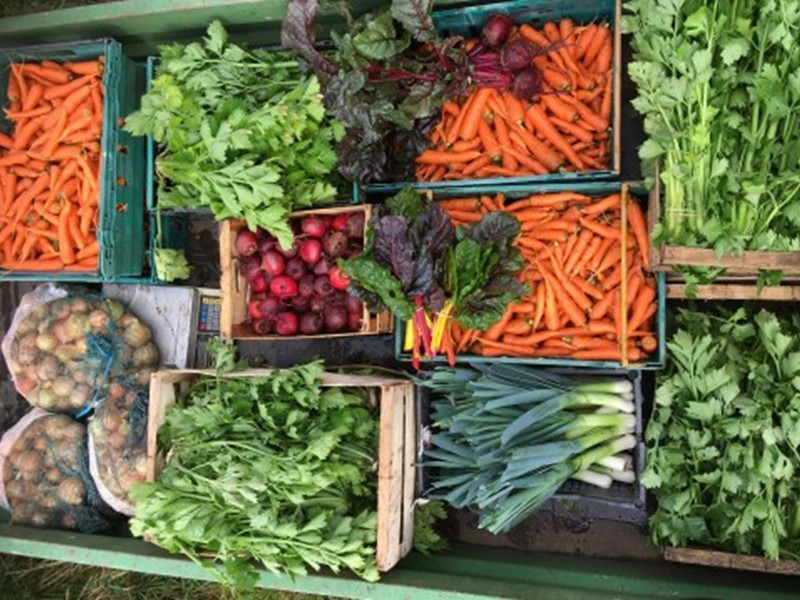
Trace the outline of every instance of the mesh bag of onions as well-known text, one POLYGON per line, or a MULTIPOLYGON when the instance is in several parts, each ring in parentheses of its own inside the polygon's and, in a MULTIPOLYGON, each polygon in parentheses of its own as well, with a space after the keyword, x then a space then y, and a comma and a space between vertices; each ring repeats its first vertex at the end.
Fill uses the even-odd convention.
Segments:
POLYGON ((134 484, 146 481, 146 459, 148 394, 145 388, 124 385, 116 381, 109 386, 107 395, 96 407, 94 416, 88 425, 89 435, 89 463, 92 476, 103 500, 118 512, 130 516, 134 515, 134 507, 129 496, 129 491, 134 484))
POLYGON ((81 415, 86 414, 100 398, 112 381, 122 379, 147 386, 150 374, 158 362, 159 357, 150 329, 117 301, 90 294, 69 294, 64 290, 48 284, 39 287, 24 296, 2 343, 2 351, 17 390, 34 406, 48 411, 81 415))
POLYGON ((109 529, 117 522, 118 516, 102 500, 93 482, 88 465, 87 434, 85 426, 66 415, 52 414, 35 408, 4 434, 0 443, 0 505, 10 512, 12 523, 96 533, 109 529))

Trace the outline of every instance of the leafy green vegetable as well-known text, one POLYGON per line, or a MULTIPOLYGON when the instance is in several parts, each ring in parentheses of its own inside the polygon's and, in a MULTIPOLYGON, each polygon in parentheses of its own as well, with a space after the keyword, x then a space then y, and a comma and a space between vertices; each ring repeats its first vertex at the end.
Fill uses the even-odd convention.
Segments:
POLYGON ((316 77, 303 75, 299 63, 286 52, 249 51, 228 42, 226 30, 216 21, 209 26, 204 42, 182 46, 175 44, 162 47, 157 77, 153 80, 151 90, 143 96, 141 109, 126 117, 126 130, 136 135, 152 135, 161 150, 155 164, 159 178, 158 201, 160 207, 210 208, 217 219, 244 218, 251 229, 262 227, 276 236, 285 247, 290 246, 293 236, 286 219, 292 209, 332 201, 336 193, 331 177, 336 165, 335 143, 343 130, 326 115, 319 82, 316 77))
POLYGON ((414 533, 413 538, 414 550, 423 554, 445 551, 449 545, 446 539, 441 536, 436 530, 435 526, 438 520, 446 519, 447 515, 443 502, 434 500, 422 503, 416 506, 414 512, 414 533))
POLYGON ((471 70, 468 56, 458 45, 459 37, 440 38, 434 27, 431 16, 433 0, 392 0, 391 6, 364 15, 355 21, 347 11, 349 31, 331 33, 336 49, 330 58, 322 58, 314 47, 318 6, 316 0, 290 0, 282 31, 282 43, 308 60, 325 87, 325 107, 345 128, 344 136, 337 146, 339 170, 348 179, 366 183, 394 178, 407 180, 413 177, 413 160, 427 145, 426 135, 438 118, 439 109, 447 98, 460 95, 470 86, 475 73, 471 70), (412 45, 412 39, 418 42, 432 44, 434 49, 422 52, 412 45))
POLYGON ((641 480, 658 498, 658 508, 649 521, 653 542, 680 546, 698 544, 746 554, 762 553, 769 558, 800 558, 800 481, 797 470, 800 459, 800 319, 797 315, 781 317, 764 310, 757 313, 741 308, 734 312, 719 309, 708 314, 682 310, 677 316, 677 330, 668 343, 670 360, 667 372, 659 378, 652 418, 646 431, 647 467, 641 480))
POLYGON ((158 279, 167 282, 171 282, 177 279, 188 279, 191 273, 191 268, 183 250, 156 248, 153 252, 156 272, 158 279))
POLYGON ((276 371, 265 377, 230 378, 221 376, 241 367, 231 346, 219 343, 208 350, 216 355, 217 376, 201 376, 167 413, 165 425, 159 430, 159 445, 168 459, 156 482, 135 486, 136 514, 130 525, 135 536, 150 535, 158 545, 172 552, 182 552, 205 567, 227 585, 239 588, 251 587, 258 578, 251 559, 273 572, 301 575, 324 566, 337 572, 344 567, 371 581, 378 580, 376 564, 376 477, 374 471, 378 432, 376 416, 368 406, 367 390, 355 388, 321 388, 319 377, 323 367, 319 361, 276 371))
MULTIPOLYGON (((644 161, 658 160, 664 190, 661 228, 656 237, 669 243, 713 248, 718 255, 746 250, 800 250, 800 123, 796 117, 800 102, 800 55, 796 46, 800 12, 794 4, 773 0, 705 0, 698 2, 663 2, 659 0, 634 0, 625 3, 624 29, 633 33, 634 60, 628 70, 639 91, 632 104, 645 118, 645 130, 649 137, 638 152, 644 161)), ((693 277, 713 278, 720 272, 693 272, 693 277)))

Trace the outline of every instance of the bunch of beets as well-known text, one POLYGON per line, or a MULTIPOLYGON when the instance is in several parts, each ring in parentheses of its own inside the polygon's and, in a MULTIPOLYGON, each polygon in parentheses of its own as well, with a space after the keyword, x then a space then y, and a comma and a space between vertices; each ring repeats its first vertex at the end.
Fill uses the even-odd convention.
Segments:
POLYGON ((240 271, 249 284, 248 312, 254 332, 259 335, 275 334, 286 336, 360 331, 363 318, 363 303, 346 291, 351 280, 336 264, 337 259, 357 256, 363 249, 365 214, 359 210, 335 215, 313 215, 293 220, 292 225, 295 231, 295 241, 289 249, 281 248, 276 239, 261 229, 255 233, 243 228, 238 234, 235 244, 236 253, 239 257, 240 271))

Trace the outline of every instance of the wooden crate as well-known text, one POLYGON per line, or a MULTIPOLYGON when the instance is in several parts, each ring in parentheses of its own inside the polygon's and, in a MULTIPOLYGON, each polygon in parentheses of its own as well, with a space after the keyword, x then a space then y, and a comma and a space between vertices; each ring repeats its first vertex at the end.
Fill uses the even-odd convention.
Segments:
POLYGON ((789 560, 771 560, 764 557, 738 554, 700 548, 682 548, 664 547, 661 552, 666 560, 673 562, 739 570, 760 572, 779 575, 800 575, 800 562, 789 560))
MULTIPOLYGON (((651 264, 655 270, 673 272, 676 267, 685 266, 723 268, 727 270, 726 275, 738 283, 756 281, 761 270, 781 270, 785 280, 800 280, 800 252, 754 251, 746 251, 739 255, 726 255, 719 258, 713 249, 685 246, 663 245, 659 246, 651 245, 651 264)), ((654 187, 649 191, 648 224, 652 238, 653 229, 661 218, 661 184, 658 170, 656 167, 654 187)), ((715 290, 706 290, 710 293, 715 290)))
MULTIPOLYGON (((800 301, 800 286, 794 285, 765 286, 760 289, 756 283, 749 281, 726 280, 718 283, 696 286, 692 299, 707 300, 748 300, 771 301, 800 301)), ((687 286, 683 283, 668 282, 666 286, 668 299, 684 299, 688 298, 686 291, 687 286)))
MULTIPOLYGON (((377 564, 379 571, 388 571, 411 550, 413 541, 417 432, 414 387, 411 382, 403 379, 371 376, 322 373, 322 387, 364 387, 376 389, 380 413, 377 485, 377 564)), ((164 458, 157 450, 157 431, 165 421, 166 412, 200 375, 215 375, 215 370, 164 370, 151 375, 148 425, 146 481, 155 481, 164 464, 164 458)), ((250 369, 245 371, 221 375, 225 378, 262 377, 270 374, 270 369, 250 369)))
MULTIPOLYGON (((235 253, 235 242, 238 232, 246 226, 245 220, 228 219, 221 222, 219 235, 221 270, 221 301, 220 324, 221 336, 230 339, 255 340, 289 340, 330 338, 389 333, 393 332, 394 320, 389 310, 374 315, 365 306, 361 330, 356 332, 324 333, 313 335, 299 335, 289 336, 269 335, 259 336, 254 333, 248 323, 247 305, 249 290, 246 280, 239 271, 239 263, 235 253)), ((371 205, 346 206, 293 212, 291 219, 312 215, 336 215, 349 212, 364 211, 366 224, 371 216, 371 205)))

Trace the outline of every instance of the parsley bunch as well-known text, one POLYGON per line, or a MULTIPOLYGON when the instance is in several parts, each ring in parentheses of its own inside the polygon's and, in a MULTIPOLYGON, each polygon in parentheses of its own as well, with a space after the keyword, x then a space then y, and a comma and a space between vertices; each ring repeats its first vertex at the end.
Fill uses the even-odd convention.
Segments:
POLYGON ((257 50, 249 51, 228 42, 225 28, 217 20, 209 26, 203 43, 163 46, 156 76, 149 92, 143 96, 141 109, 127 117, 125 129, 135 135, 152 135, 161 150, 155 164, 159 178, 158 203, 163 208, 209 208, 217 219, 244 218, 252 230, 262 227, 277 237, 284 247, 291 246, 293 235, 286 218, 293 209, 333 201, 337 191, 330 178, 336 167, 335 142, 342 129, 326 115, 319 83, 316 77, 305 75, 289 53, 257 50))
POLYGON ((704 545, 744 554, 763 554, 770 558, 800 558, 800 480, 797 473, 800 463, 800 317, 781 317, 764 310, 754 315, 742 308, 733 313, 719 312, 715 314, 680 311, 677 320, 678 329, 668 344, 670 363, 667 373, 659 379, 653 415, 646 432, 647 466, 641 482, 654 492, 659 504, 649 523, 653 543, 679 546, 704 545))
POLYGON ((301 575, 324 566, 337 572, 344 567, 371 581, 379 578, 375 561, 377 527, 375 462, 378 429, 375 415, 368 405, 368 391, 354 388, 320 388, 321 361, 275 371, 267 377, 222 378, 221 373, 240 367, 229 348, 219 345, 209 349, 217 358, 218 375, 200 377, 169 411, 158 441, 168 460, 157 481, 135 487, 136 515, 130 526, 135 536, 149 535, 159 545, 172 552, 181 552, 209 569, 222 582, 237 589, 251 587, 258 578, 251 559, 273 572, 301 575))

